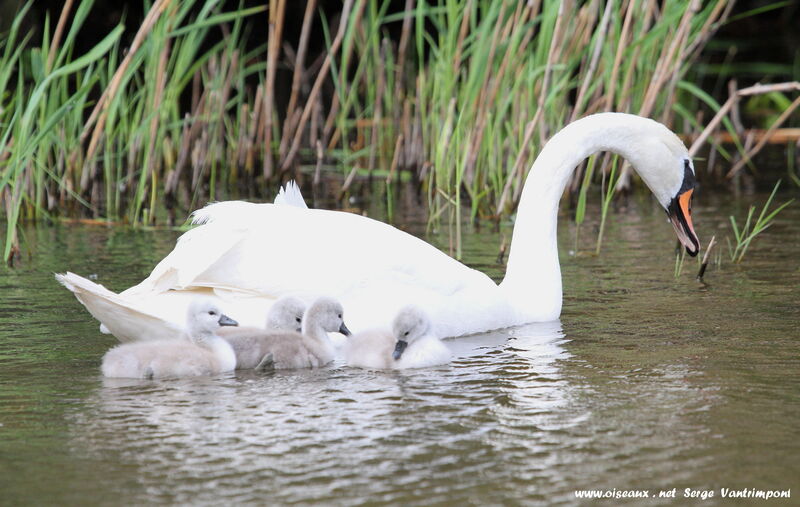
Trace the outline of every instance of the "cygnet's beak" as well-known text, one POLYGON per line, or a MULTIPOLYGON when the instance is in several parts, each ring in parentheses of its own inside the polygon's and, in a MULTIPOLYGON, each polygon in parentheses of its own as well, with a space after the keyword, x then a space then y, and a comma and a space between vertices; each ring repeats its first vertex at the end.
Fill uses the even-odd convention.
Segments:
POLYGON ((408 341, 398 340, 396 344, 396 346, 392 355, 393 359, 398 360, 399 360, 407 346, 408 346, 408 341))
POLYGON ((345 336, 351 336, 352 333, 350 331, 346 326, 344 322, 343 321, 338 331, 340 333, 344 335, 345 336))
POLYGON ((223 314, 222 314, 218 322, 220 326, 238 326, 238 322, 223 314))

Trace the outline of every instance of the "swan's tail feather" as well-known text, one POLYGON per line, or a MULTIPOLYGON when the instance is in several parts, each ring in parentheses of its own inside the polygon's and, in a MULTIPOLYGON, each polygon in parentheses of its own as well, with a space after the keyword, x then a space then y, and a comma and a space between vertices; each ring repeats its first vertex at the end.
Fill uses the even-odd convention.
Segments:
POLYGON ((275 199, 274 204, 294 206, 299 208, 308 209, 307 205, 304 200, 299 187, 293 179, 285 184, 285 186, 280 188, 278 194, 275 199))
POLYGON ((255 208, 262 205, 241 201, 225 201, 210 203, 200 209, 194 211, 191 215, 191 223, 195 225, 200 225, 222 220, 235 221, 240 220, 242 216, 246 217, 252 214, 255 208))
POLYGON ((106 330, 123 342, 138 341, 148 339, 167 339, 179 336, 183 332, 182 327, 174 323, 149 312, 102 286, 71 272, 55 275, 56 280, 69 289, 86 308, 94 318, 101 322, 101 331, 106 330))
MULTIPOLYGON (((241 201, 225 201, 210 203, 200 209, 194 211, 191 215, 191 224, 198 225, 221 221, 236 224, 240 224, 244 218, 253 217, 266 204, 258 204, 241 201)), ((294 181, 290 181, 280 188, 273 204, 304 209, 308 208, 304 200, 298 185, 294 181)))

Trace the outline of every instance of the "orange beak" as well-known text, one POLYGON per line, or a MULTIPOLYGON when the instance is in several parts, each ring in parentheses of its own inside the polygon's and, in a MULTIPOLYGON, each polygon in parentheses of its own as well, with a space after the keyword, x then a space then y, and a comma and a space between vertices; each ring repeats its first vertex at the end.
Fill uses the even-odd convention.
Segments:
POLYGON ((671 222, 674 228, 679 241, 686 249, 687 253, 691 256, 696 256, 699 251, 699 240, 694 230, 691 215, 691 204, 693 189, 690 188, 682 193, 679 193, 677 197, 673 199, 667 210, 671 222))

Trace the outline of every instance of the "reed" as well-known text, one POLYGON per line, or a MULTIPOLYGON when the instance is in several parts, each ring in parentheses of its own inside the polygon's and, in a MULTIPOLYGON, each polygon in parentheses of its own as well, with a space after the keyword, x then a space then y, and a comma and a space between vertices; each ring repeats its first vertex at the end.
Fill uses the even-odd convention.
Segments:
MULTIPOLYGON (((653 0, 564 1, 555 2, 504 0, 406 0, 403 12, 391 12, 390 0, 343 0, 340 14, 329 20, 313 0, 306 3, 299 39, 293 41, 285 32, 286 0, 272 0, 265 6, 224 11, 217 0, 153 0, 129 48, 122 45, 120 25, 83 56, 74 47, 94 2, 73 0, 65 3, 52 37, 49 18, 38 41, 19 32, 32 4, 25 4, 0 42, 0 189, 7 222, 4 254, 7 260, 18 248, 16 232, 18 222, 80 215, 133 224, 180 223, 187 210, 211 200, 241 194, 271 195, 280 180, 303 176, 303 166, 310 167, 316 183, 325 164, 337 167, 349 190, 362 177, 385 176, 387 187, 399 178, 416 178, 428 198, 431 219, 446 219, 454 224, 456 253, 460 252, 461 216, 496 219, 513 211, 532 161, 550 135, 574 118, 605 110, 636 112, 699 133, 703 124, 690 112, 699 104, 716 108, 694 83, 694 64, 719 25, 729 16, 731 0, 658 3, 653 0), (277 69, 282 65, 291 69, 291 91, 287 105, 276 103, 277 69), (317 20, 327 43, 322 54, 309 54, 309 40, 317 20), (254 48, 245 45, 250 30, 267 30, 268 43, 254 48), (250 16, 269 9, 268 27, 254 27, 250 16)), ((576 172, 570 187, 577 197, 576 221, 581 223, 590 189, 600 186, 604 225, 615 189, 632 185, 628 169, 603 156, 576 172)), ((596 250, 602 245, 602 225, 596 250)))
MULTIPOLYGON (((347 159, 371 167, 375 151, 386 150, 385 161, 396 159, 392 150, 401 150, 397 169, 413 172, 427 184, 431 217, 461 216, 462 207, 472 217, 497 217, 513 210, 520 196, 526 172, 548 136, 573 119, 606 109, 652 115, 671 125, 675 117, 674 104, 694 98, 681 87, 698 51, 728 13, 729 2, 668 2, 659 10, 651 1, 607 2, 540 2, 440 0, 412 2, 415 31, 408 49, 417 66, 408 76, 398 75, 385 61, 385 41, 377 35, 387 23, 410 20, 409 13, 384 15, 386 2, 373 3, 358 20, 360 29, 347 29, 344 46, 356 48, 361 58, 353 65, 344 51, 335 67, 339 106, 329 147, 353 145, 347 159), (441 208, 456 207, 454 213, 443 213, 441 208), (403 134, 402 146, 391 142, 403 134)), ((571 186, 578 196, 576 219, 581 220, 589 187, 610 177, 610 159, 603 159, 588 177, 578 171, 571 186)), ((605 213, 612 195, 604 185, 602 192, 605 213)), ((619 179, 630 185, 630 176, 623 166, 619 179)), ((406 52, 396 60, 409 58, 406 52)))
POLYGON ((752 243, 757 237, 774 223, 774 220, 778 213, 794 201, 794 199, 788 201, 782 204, 772 211, 768 211, 770 206, 780 185, 779 180, 774 187, 769 197, 763 206, 757 218, 754 221, 756 206, 750 206, 744 223, 740 228, 734 216, 730 216, 730 220, 734 235, 735 245, 728 240, 731 261, 737 263, 741 262, 745 254, 752 243))

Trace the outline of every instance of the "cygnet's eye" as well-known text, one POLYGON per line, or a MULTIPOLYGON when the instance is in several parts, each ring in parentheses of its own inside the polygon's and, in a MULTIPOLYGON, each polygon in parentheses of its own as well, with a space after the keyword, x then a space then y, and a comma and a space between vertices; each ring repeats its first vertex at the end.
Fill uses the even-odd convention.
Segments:
POLYGON ((406 331, 404 334, 404 336, 408 336, 409 335, 409 331, 406 331))
POLYGON ((340 314, 342 313, 338 314, 338 318, 342 319, 340 318, 342 318, 342 314, 340 314))
POLYGON ((216 312, 212 310, 211 309, 208 313, 208 314, 213 316, 216 315, 216 312))
POLYGON ((300 323, 301 322, 301 318, 299 317, 297 317, 296 320, 296 322, 300 323))

